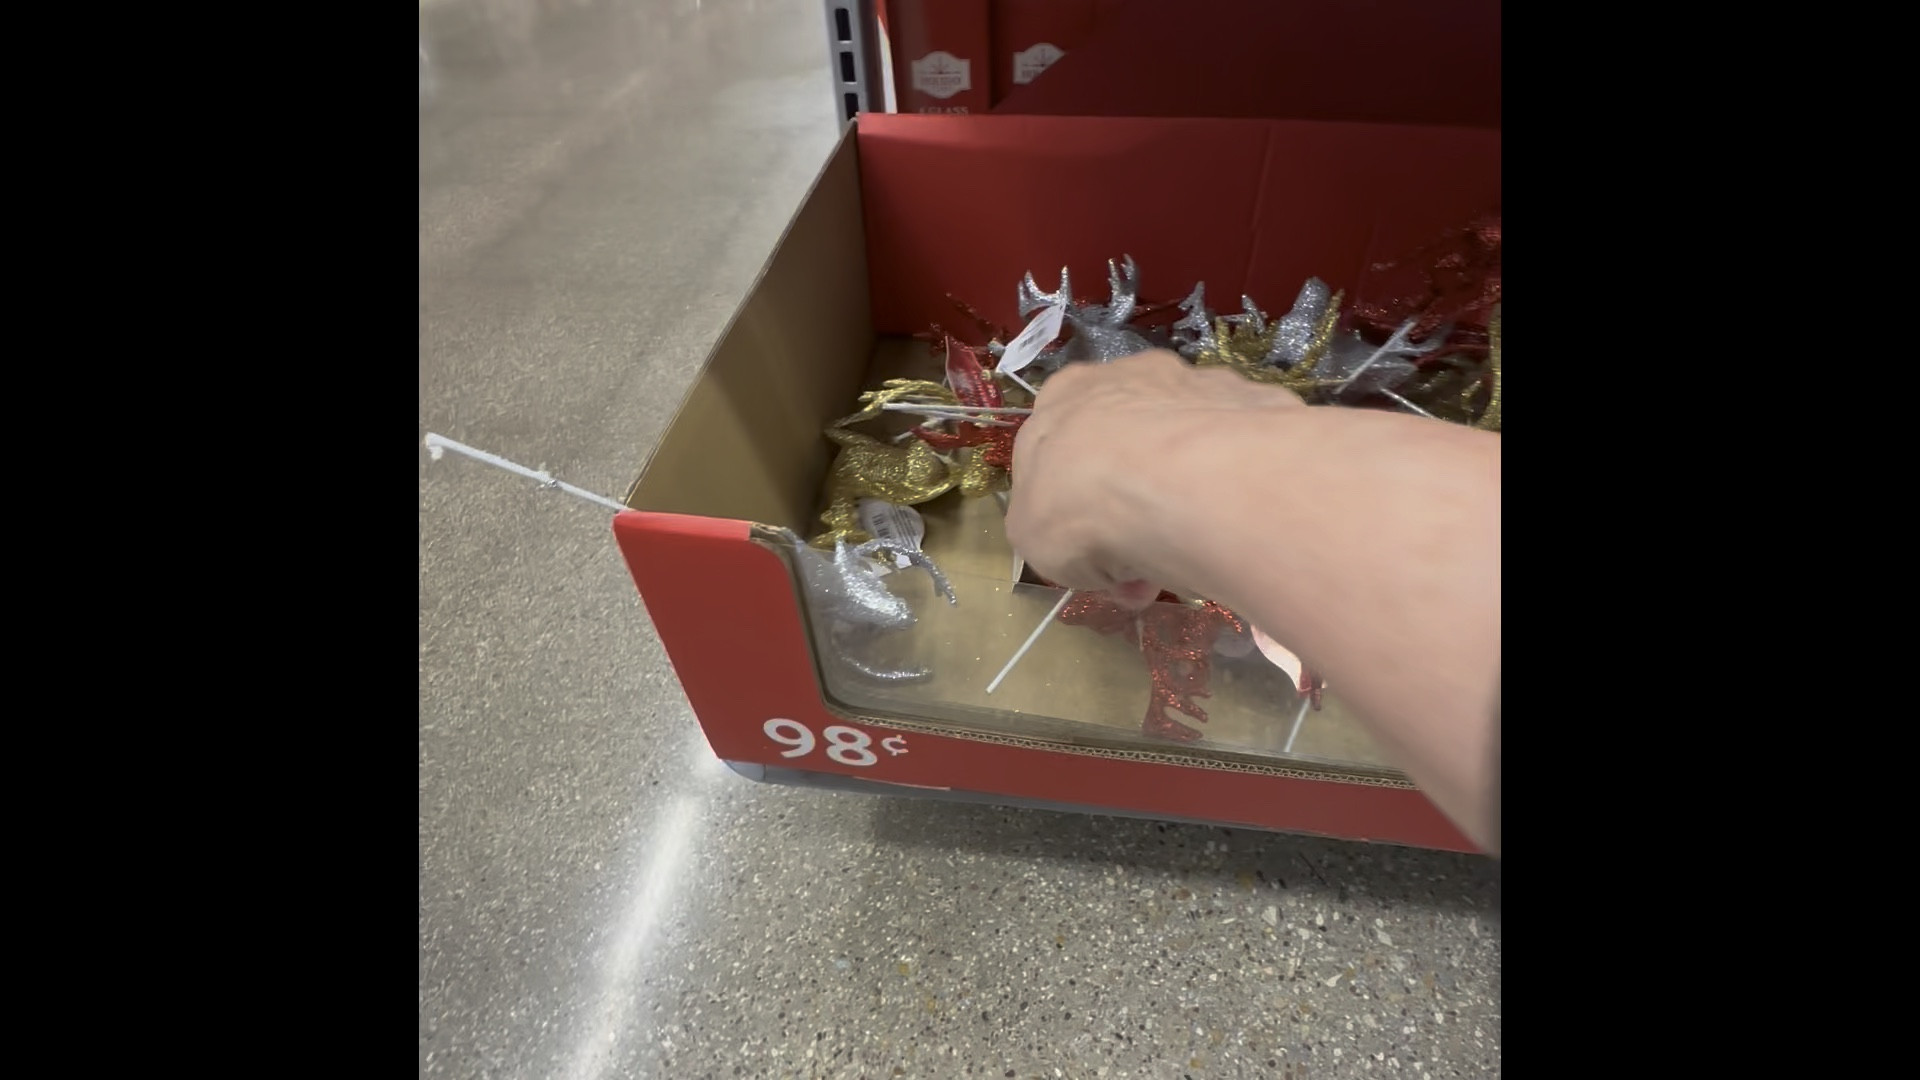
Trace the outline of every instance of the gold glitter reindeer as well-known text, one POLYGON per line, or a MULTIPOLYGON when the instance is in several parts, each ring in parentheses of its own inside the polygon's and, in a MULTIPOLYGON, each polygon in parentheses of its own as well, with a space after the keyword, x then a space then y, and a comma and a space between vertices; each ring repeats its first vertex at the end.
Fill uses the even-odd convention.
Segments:
POLYGON ((859 399, 860 409, 829 426, 823 434, 840 448, 826 480, 827 506, 819 517, 825 528, 811 539, 811 546, 831 551, 840 540, 857 545, 873 538, 859 523, 858 503, 864 497, 898 505, 912 505, 928 501, 952 489, 960 479, 933 448, 917 438, 897 446, 852 429, 852 425, 874 420, 883 414, 885 405, 907 398, 929 398, 952 405, 956 401, 952 391, 938 383, 924 380, 889 379, 880 390, 864 392, 859 399))
POLYGON ((1316 370, 1327 353, 1337 329, 1344 294, 1336 293, 1315 325, 1312 339, 1303 357, 1295 364, 1280 366, 1266 363, 1282 326, 1277 322, 1269 324, 1263 319, 1234 319, 1216 316, 1212 321, 1212 333, 1202 336, 1193 358, 1197 367, 1227 367, 1253 381, 1282 387, 1304 397, 1316 391, 1341 387, 1345 380, 1316 376, 1316 370))
POLYGON ((1490 396, 1488 405, 1474 426, 1499 433, 1501 418, 1501 340, 1501 308, 1496 304, 1491 314, 1489 329, 1489 350, 1488 365, 1490 376, 1490 396))
POLYGON ((1404 394, 1434 418, 1497 433, 1501 431, 1502 414, 1501 327, 1500 307, 1496 304, 1490 315, 1486 358, 1474 364, 1452 359, 1419 374, 1401 389, 1404 394))

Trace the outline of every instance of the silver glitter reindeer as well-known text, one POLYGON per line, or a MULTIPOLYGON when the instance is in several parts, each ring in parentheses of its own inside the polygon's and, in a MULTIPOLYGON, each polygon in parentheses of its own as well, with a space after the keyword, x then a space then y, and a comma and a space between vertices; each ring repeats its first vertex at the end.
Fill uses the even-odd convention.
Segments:
POLYGON ((911 606, 887 587, 877 558, 900 557, 927 573, 950 606, 958 603, 949 581, 933 560, 920 549, 877 538, 855 546, 839 540, 831 556, 812 547, 790 529, 780 532, 792 543, 801 576, 811 601, 813 616, 828 628, 829 640, 848 667, 874 681, 896 683, 925 679, 932 673, 926 668, 889 669, 873 665, 860 656, 864 646, 880 634, 907 630, 916 622, 911 606))
MULTIPOLYGON (((1448 328, 1442 328, 1423 342, 1412 342, 1410 321, 1379 346, 1371 346, 1352 331, 1335 334, 1309 374, 1319 380, 1338 381, 1339 385, 1326 393, 1334 401, 1351 394, 1382 393, 1414 411, 1420 411, 1393 391, 1416 372, 1412 359, 1433 351, 1444 341, 1448 328)), ((1332 303, 1331 290, 1324 281, 1313 277, 1304 284, 1289 312, 1271 326, 1271 342, 1260 364, 1289 370, 1305 360, 1317 331, 1332 303)), ((1179 305, 1184 314, 1172 327, 1175 349, 1189 359, 1218 348, 1214 315, 1206 308, 1203 282, 1179 305)), ((1242 313, 1220 317, 1221 322, 1237 325, 1256 335, 1270 332, 1265 315, 1249 297, 1241 297, 1242 313)))
POLYGON ((1063 322, 1072 332, 1065 344, 1044 352, 1028 366, 1052 373, 1068 362, 1106 362, 1149 349, 1154 344, 1129 324, 1138 308, 1139 271, 1131 256, 1124 256, 1120 263, 1108 260, 1110 303, 1103 305, 1077 303, 1073 298, 1068 268, 1062 267, 1059 287, 1054 293, 1041 292, 1030 271, 1018 285, 1019 310, 1023 319, 1052 304, 1063 308, 1063 322))
MULTIPOLYGON (((1190 295, 1177 306, 1185 314, 1171 326, 1174 347, 1179 354, 1190 360, 1201 352, 1216 347, 1213 317, 1205 306, 1204 294, 1205 283, 1196 284, 1190 295)), ((1252 309, 1250 301, 1246 306, 1252 309)))

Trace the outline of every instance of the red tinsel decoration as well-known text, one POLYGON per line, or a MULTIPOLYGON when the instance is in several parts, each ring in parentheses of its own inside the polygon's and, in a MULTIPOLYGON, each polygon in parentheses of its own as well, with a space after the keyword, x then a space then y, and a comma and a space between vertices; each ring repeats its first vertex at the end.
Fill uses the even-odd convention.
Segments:
POLYGON ((1496 209, 1446 233, 1409 257, 1371 266, 1374 278, 1364 290, 1374 298, 1357 302, 1351 311, 1354 327, 1382 340, 1410 319, 1414 320, 1413 337, 1419 341, 1448 323, 1455 327, 1447 344, 1421 361, 1424 367, 1447 355, 1464 352, 1482 356, 1488 347, 1487 327, 1493 310, 1501 301, 1501 212, 1496 209))
MULTIPOLYGON (((1010 471, 1015 437, 1026 416, 1018 414, 1003 414, 991 417, 1004 423, 989 425, 956 421, 954 433, 944 433, 916 427, 913 432, 936 450, 947 452, 963 447, 981 447, 980 454, 986 465, 1010 471)), ((1004 399, 994 379, 978 361, 972 349, 948 337, 946 341, 946 369, 949 384, 962 404, 978 407, 1004 407, 1004 399)))
POLYGON ((1062 623, 1085 626, 1103 634, 1116 634, 1140 648, 1147 661, 1152 687, 1142 729, 1149 736, 1184 742, 1199 740, 1202 732, 1171 717, 1169 708, 1205 724, 1208 714, 1192 699, 1209 696, 1210 660, 1215 642, 1222 632, 1245 633, 1245 625, 1236 615, 1211 601, 1186 603, 1163 591, 1159 601, 1138 612, 1124 607, 1102 592, 1077 592, 1060 613, 1062 623))

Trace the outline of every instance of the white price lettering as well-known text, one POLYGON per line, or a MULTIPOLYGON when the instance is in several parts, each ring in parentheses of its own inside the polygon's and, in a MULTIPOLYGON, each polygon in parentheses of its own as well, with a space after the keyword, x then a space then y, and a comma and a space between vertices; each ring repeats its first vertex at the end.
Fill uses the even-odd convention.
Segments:
POLYGON ((793 748, 783 752, 781 756, 789 758, 804 756, 815 748, 815 740, 811 730, 804 725, 789 719, 774 719, 768 721, 763 729, 771 740, 793 748))
MULTIPOLYGON (((872 736, 859 728, 843 725, 831 725, 821 732, 826 743, 825 754, 838 764, 859 767, 869 767, 877 763, 878 758, 872 747, 874 743, 872 736)), ((770 740, 790 748, 781 752, 783 758, 799 758, 811 753, 819 745, 813 732, 807 725, 785 718, 767 720, 762 729, 770 740)), ((883 739, 880 744, 892 757, 908 752, 903 736, 894 735, 883 739)))
POLYGON ((827 755, 833 760, 841 764, 857 766, 871 766, 877 762, 877 756, 869 749, 872 738, 859 729, 843 726, 829 726, 824 733, 829 744, 827 755))

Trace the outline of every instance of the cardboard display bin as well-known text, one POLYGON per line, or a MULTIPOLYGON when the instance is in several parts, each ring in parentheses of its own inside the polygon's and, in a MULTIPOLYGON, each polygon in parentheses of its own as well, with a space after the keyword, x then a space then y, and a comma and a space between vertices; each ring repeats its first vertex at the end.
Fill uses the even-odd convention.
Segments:
POLYGON ((802 587, 784 530, 812 536, 833 448, 821 429, 852 411, 858 393, 892 376, 938 377, 938 363, 916 333, 955 322, 950 296, 964 299, 1001 327, 1019 327, 1014 286, 1028 270, 1049 287, 1065 264, 1084 299, 1104 291, 1106 260, 1131 254, 1141 269, 1143 301, 1178 300, 1199 280, 1216 301, 1245 294, 1282 313, 1309 276, 1364 298, 1369 265, 1405 253, 1499 203, 1500 134, 1491 130, 1295 121, 863 114, 838 145, 630 492, 613 528, 625 559, 713 751, 740 772, 760 779, 1140 815, 1458 850, 1474 848, 1413 785, 1387 765, 1329 687, 1322 710, 1313 710, 1256 650, 1214 655, 1204 721, 1181 742, 1151 733, 1148 670, 1138 647, 1080 626, 1054 625, 994 695, 984 687, 1059 597, 1057 591, 1016 578, 997 500, 950 493, 921 506, 926 548, 950 578, 958 603, 944 603, 919 571, 895 571, 884 580, 915 609, 915 625, 862 644, 864 664, 925 668, 926 679, 877 683, 854 668, 802 587))

